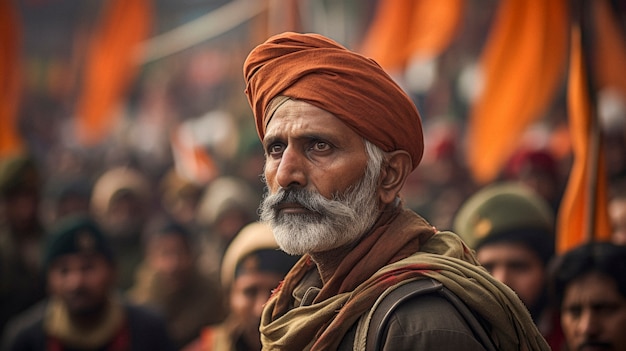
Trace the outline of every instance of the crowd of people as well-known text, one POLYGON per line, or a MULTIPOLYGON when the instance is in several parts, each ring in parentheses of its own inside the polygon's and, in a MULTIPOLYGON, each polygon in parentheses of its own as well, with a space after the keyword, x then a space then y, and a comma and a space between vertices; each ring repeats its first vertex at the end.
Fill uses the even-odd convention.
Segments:
POLYGON ((138 164, 111 163, 91 177, 49 178, 30 154, 0 160, 0 329, 2 333, 1 351, 36 350, 305 350, 352 349, 369 341, 366 315, 402 284, 426 278, 440 284, 437 289, 459 297, 477 320, 474 324, 444 295, 428 292, 409 300, 392 313, 379 344, 384 349, 404 350, 419 345, 439 349, 583 350, 588 347, 626 351, 626 251, 624 229, 626 222, 626 169, 613 169, 610 178, 610 214, 614 229, 613 242, 585 244, 563 254, 554 253, 555 220, 567 174, 560 160, 545 149, 522 149, 513 155, 494 184, 478 185, 471 181, 453 138, 424 151, 424 142, 429 136, 412 101, 380 67, 322 36, 286 33, 255 48, 244 65, 248 96, 263 150, 249 155, 244 164, 201 185, 184 177, 173 167, 155 177, 138 164), (265 153, 265 167, 255 161, 265 153), (419 164, 425 151, 433 153, 419 164))

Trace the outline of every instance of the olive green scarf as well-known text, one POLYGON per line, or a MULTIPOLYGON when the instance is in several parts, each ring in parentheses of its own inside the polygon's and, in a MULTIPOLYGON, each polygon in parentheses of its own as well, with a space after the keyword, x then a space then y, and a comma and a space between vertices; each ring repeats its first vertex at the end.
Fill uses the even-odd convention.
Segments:
POLYGON ((425 276, 435 278, 457 295, 476 313, 480 314, 491 326, 492 337, 498 348, 508 350, 550 350, 545 341, 536 328, 527 310, 513 291, 490 276, 477 262, 472 252, 454 233, 438 232, 419 216, 408 210, 400 210, 382 215, 377 223, 374 231, 366 236, 353 251, 348 254, 334 276, 322 288, 311 305, 294 308, 298 303, 292 293, 307 276, 316 273, 316 268, 308 256, 303 257, 293 268, 267 304, 262 316, 260 331, 264 350, 329 350, 336 349, 350 327, 371 308, 378 297, 388 288, 406 280, 425 276))

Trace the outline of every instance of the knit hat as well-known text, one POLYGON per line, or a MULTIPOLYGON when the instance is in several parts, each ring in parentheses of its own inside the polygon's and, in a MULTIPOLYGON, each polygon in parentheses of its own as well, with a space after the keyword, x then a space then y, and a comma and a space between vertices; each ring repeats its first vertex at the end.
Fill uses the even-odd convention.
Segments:
POLYGON ((462 204, 454 219, 454 231, 472 248, 476 250, 487 244, 498 242, 515 242, 524 244, 536 253, 546 264, 554 253, 554 214, 546 201, 531 190, 519 183, 500 183, 485 187, 470 197, 466 202, 462 204))
POLYGON ((81 215, 67 217, 61 220, 52 228, 45 247, 44 254, 44 263, 46 271, 56 259, 64 255, 82 253, 95 253, 103 255, 111 264, 114 261, 112 248, 99 227, 90 217, 81 215))
POLYGON ((265 223, 257 222, 252 222, 244 227, 233 240, 225 253, 222 263, 222 271, 221 273, 222 283, 225 288, 229 287, 237 276, 252 272, 268 272, 277 273, 284 276, 298 260, 300 256, 292 256, 280 250, 278 245, 269 226, 265 223))

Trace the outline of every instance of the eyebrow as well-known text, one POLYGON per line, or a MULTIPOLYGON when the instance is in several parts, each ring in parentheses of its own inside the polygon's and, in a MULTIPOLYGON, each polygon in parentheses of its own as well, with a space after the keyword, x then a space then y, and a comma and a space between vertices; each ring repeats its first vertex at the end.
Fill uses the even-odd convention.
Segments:
MULTIPOLYGON (((306 132, 301 134, 293 135, 289 138, 296 140, 323 140, 328 141, 336 145, 341 141, 341 138, 330 134, 325 132, 306 132)), ((278 142, 282 141, 286 139, 278 135, 266 135, 262 143, 265 146, 278 142)))

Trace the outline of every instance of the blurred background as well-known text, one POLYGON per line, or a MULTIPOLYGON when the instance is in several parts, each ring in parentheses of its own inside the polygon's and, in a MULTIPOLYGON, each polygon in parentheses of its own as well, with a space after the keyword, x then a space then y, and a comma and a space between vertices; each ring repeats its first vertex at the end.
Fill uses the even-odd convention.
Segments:
MULTIPOLYGON (((413 98, 422 115, 427 146, 423 163, 404 189, 405 201, 441 229, 450 229, 451 218, 461 202, 482 185, 505 177, 520 177, 533 153, 549 155, 535 164, 551 177, 552 202, 557 210, 575 160, 576 140, 572 118, 582 115, 591 131, 583 134, 583 152, 596 148, 585 169, 596 169, 592 179, 618 180, 626 170, 625 123, 626 85, 626 2, 619 0, 577 1, 509 0, 149 0, 0 0, 0 75, 2 79, 0 99, 0 157, 26 154, 33 158, 42 178, 44 196, 52 194, 62 180, 79 178, 91 186, 105 171, 118 166, 131 167, 146 175, 154 190, 169 172, 204 189, 217 177, 236 176, 247 180, 260 195, 263 157, 245 95, 241 68, 248 52, 271 35, 289 30, 321 33, 356 51, 377 60, 413 98), (582 84, 574 88, 575 74, 582 74, 582 84), (579 112, 572 100, 586 103, 579 112)), ((162 206, 159 200, 152 199, 154 208, 162 206)))

